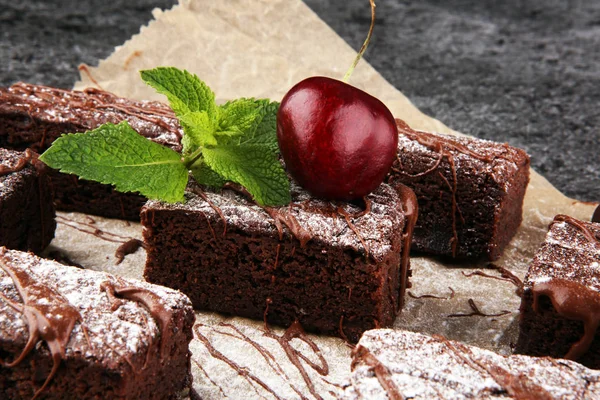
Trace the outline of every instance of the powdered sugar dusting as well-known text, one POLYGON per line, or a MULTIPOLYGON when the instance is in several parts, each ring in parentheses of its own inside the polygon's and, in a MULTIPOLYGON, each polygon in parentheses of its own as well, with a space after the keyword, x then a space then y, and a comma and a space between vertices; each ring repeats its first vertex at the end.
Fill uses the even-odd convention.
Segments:
MULTIPOLYGON (((42 259, 30 254, 17 251, 6 251, 2 258, 14 268, 18 268, 52 288, 68 301, 80 313, 82 320, 75 326, 67 346, 66 357, 79 353, 84 354, 86 358, 93 358, 110 367, 125 362, 141 367, 145 361, 145 353, 151 343, 156 342, 160 336, 159 327, 147 309, 137 302, 122 300, 119 307, 113 311, 108 296, 99 286, 104 282, 111 282, 118 286, 135 286, 153 291, 161 297, 161 301, 170 309, 180 309, 192 306, 188 298, 176 291, 139 281, 117 278, 110 274, 64 266, 53 261, 42 259)), ((0 331, 13 335, 12 340, 21 345, 27 340, 28 334, 26 321, 22 314, 11 307, 5 300, 0 297, 0 331)), ((21 304, 22 300, 12 280, 4 271, 0 269, 0 294, 15 303, 21 304)))
MULTIPOLYGON (((367 197, 371 202, 371 210, 361 216, 351 217, 361 213, 362 209, 349 203, 334 203, 315 198, 292 182, 292 204, 279 208, 278 212, 287 213, 296 219, 301 227, 310 233, 313 241, 321 242, 333 247, 349 248, 365 254, 366 250, 362 243, 361 238, 367 245, 369 254, 377 261, 383 260, 392 250, 392 238, 398 235, 396 231, 404 228, 406 221, 397 192, 385 183, 367 197), (350 220, 360 235, 360 239, 337 210, 338 205, 351 216, 350 220)), ((252 229, 265 236, 277 236, 278 232, 274 221, 264 209, 232 191, 225 189, 222 193, 206 192, 208 199, 222 211, 228 225, 244 230, 252 229)), ((157 210, 181 210, 193 213, 203 213, 213 220, 220 218, 214 209, 198 195, 187 191, 185 204, 170 204, 157 201, 149 201, 145 208, 157 210)), ((285 225, 283 229, 286 236, 293 235, 285 225)))
MULTIPOLYGON (((373 330, 365 333, 359 343, 381 362, 389 371, 393 381, 405 398, 418 399, 448 399, 471 398, 483 399, 502 398, 514 398, 509 393, 505 382, 518 381, 522 384, 527 381, 526 387, 538 396, 542 396, 544 391, 554 398, 567 399, 595 398, 594 392, 600 389, 600 372, 590 370, 574 362, 524 356, 502 356, 486 350, 412 332, 387 330, 373 330)), ((386 391, 381 385, 371 366, 354 353, 355 367, 342 399, 388 399, 386 391)))
MULTIPOLYGON (((592 241, 577 227, 565 221, 554 221, 551 226, 546 236, 545 242, 536 254, 525 280, 525 286, 530 287, 536 283, 546 282, 554 278, 572 280, 582 284, 600 293, 600 244, 598 240, 592 241)), ((580 222, 594 234, 600 238, 600 223, 594 223, 580 222)))
MULTIPOLYGON (((0 175, 0 197, 8 196, 15 193, 15 191, 19 185, 19 182, 23 182, 23 175, 31 175, 36 173, 32 167, 26 167, 22 170, 17 172, 4 175, 0 175)), ((14 151, 2 148, 0 148, 0 166, 2 166, 10 169, 16 167, 19 162, 26 155, 22 152, 14 151)))
MULTIPOLYGON (((512 182, 511 178, 520 169, 515 160, 522 163, 527 156, 522 150, 503 144, 487 140, 475 138, 422 132, 418 133, 434 136, 452 143, 457 143, 491 161, 481 160, 452 148, 446 149, 452 154, 456 168, 462 174, 468 175, 472 173, 477 176, 490 176, 497 185, 507 192, 512 182)), ((437 160, 439 155, 428 147, 404 135, 399 135, 398 153, 419 154, 432 160, 437 160)))

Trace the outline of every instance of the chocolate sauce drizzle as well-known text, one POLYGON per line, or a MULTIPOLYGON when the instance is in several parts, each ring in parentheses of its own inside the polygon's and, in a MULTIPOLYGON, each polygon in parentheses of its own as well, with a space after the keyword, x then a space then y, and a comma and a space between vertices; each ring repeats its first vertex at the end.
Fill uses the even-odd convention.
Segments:
POLYGON ((554 308, 559 315, 567 319, 582 321, 584 324, 584 335, 579 341, 573 344, 564 358, 572 360, 576 360, 583 356, 588 350, 594 339, 595 334, 600 323, 600 293, 589 288, 581 284, 568 280, 556 278, 546 282, 535 282, 532 289, 533 295, 533 310, 540 313, 539 300, 539 296, 547 296, 551 301, 554 308))
MULTIPOLYGON (((48 385, 57 372, 61 362, 66 357, 66 348, 76 323, 82 323, 83 319, 77 308, 72 305, 60 294, 31 275, 25 270, 15 266, 5 260, 0 259, 0 266, 11 278, 24 303, 15 303, 1 294, 0 297, 15 310, 22 313, 26 319, 29 329, 29 338, 20 355, 10 362, 0 361, 3 366, 11 368, 21 363, 34 348, 40 339, 46 342, 52 356, 53 366, 43 385, 35 391, 33 399, 37 398, 48 385)), ((4 250, 0 250, 0 255, 4 255, 4 250)))
POLYGON ((474 358, 472 353, 469 348, 460 343, 456 342, 452 343, 444 337, 439 335, 434 335, 434 338, 445 344, 457 358, 475 370, 483 374, 488 375, 513 398, 518 399, 550 400, 554 399, 543 387, 533 382, 524 374, 515 375, 498 365, 486 365, 485 363, 474 358))
POLYGON ((410 287, 409 279, 410 261, 410 250, 414 229, 418 216, 418 205, 415 193, 405 185, 398 183, 395 187, 400 197, 401 202, 406 219, 405 230, 403 234, 403 245, 400 267, 400 292, 397 304, 396 313, 401 310, 404 304, 404 295, 408 287, 410 287))
POLYGON ((133 238, 123 243, 116 249, 115 256, 117 259, 116 265, 121 264, 125 257, 127 255, 135 253, 139 248, 144 248, 144 244, 140 239, 133 238))
POLYGON ((462 214, 457 204, 457 185, 458 183, 453 151, 468 155, 474 158, 487 163, 491 162, 497 158, 506 158, 503 154, 486 155, 475 152, 456 141, 452 141, 446 138, 424 132, 414 130, 407 125, 404 121, 396 118, 396 123, 399 133, 437 153, 438 157, 434 164, 426 170, 415 174, 410 174, 405 172, 399 157, 396 158, 400 168, 392 168, 396 172, 414 179, 431 173, 437 170, 441 163, 444 157, 448 160, 453 182, 451 183, 438 171, 439 175, 446 183, 451 192, 452 198, 452 224, 453 236, 450 240, 452 252, 452 257, 456 258, 458 246, 457 215, 462 218, 462 214))
POLYGON ((417 296, 412 294, 411 292, 407 292, 408 295, 412 298, 417 299, 428 298, 444 300, 449 300, 455 297, 455 291, 452 287, 448 287, 448 288, 451 292, 448 296, 444 297, 435 295, 427 294, 417 296))
POLYGON ((472 298, 468 298, 468 304, 472 311, 473 312, 467 313, 461 313, 451 314, 447 315, 448 318, 465 317, 477 316, 488 317, 494 317, 503 316, 511 313, 511 311, 503 310, 497 313, 492 314, 488 314, 481 312, 477 306, 472 298))
POLYGON ((30 149, 26 149, 24 153, 23 157, 20 158, 15 166, 11 167, 4 165, 0 164, 0 177, 14 173, 22 170, 30 164, 33 160, 37 159, 37 155, 32 151, 30 149))
MULTIPOLYGON (((158 294, 144 288, 133 286, 121 286, 117 287, 113 282, 106 281, 101 284, 100 289, 106 292, 112 305, 112 311, 116 310, 121 304, 120 299, 134 301, 145 307, 156 322, 159 328, 160 334, 160 339, 156 346, 160 348, 160 354, 163 359, 169 350, 167 347, 172 341, 171 337, 172 333, 169 327, 170 322, 173 318, 173 312, 167 308, 158 294)), ((150 339, 150 344, 148 348, 148 355, 152 354, 154 342, 150 339)))
POLYGON ((299 240, 301 248, 304 248, 308 242, 312 239, 312 235, 309 231, 302 227, 293 214, 290 213, 290 210, 284 211, 285 208, 262 207, 274 221, 274 223, 278 231, 279 239, 283 240, 283 233, 282 224, 287 227, 295 238, 299 240))
POLYGON ((23 94, 27 96, 34 96, 47 102, 46 108, 55 107, 60 104, 67 108, 73 107, 117 110, 131 117, 134 117, 148 122, 174 134, 178 140, 181 140, 182 134, 176 121, 175 114, 167 107, 155 102, 145 102, 143 108, 136 105, 132 102, 127 101, 123 102, 121 98, 103 90, 90 88, 84 90, 83 92, 66 90, 39 85, 34 85, 23 83, 18 83, 10 87, 10 91, 15 94, 23 94), (171 125, 159 117, 173 120, 174 125, 171 125))
MULTIPOLYGON (((315 399, 322 399, 321 395, 317 392, 313 382, 310 378, 306 369, 302 362, 306 363, 322 377, 329 375, 329 366, 317 345, 305 333, 298 321, 295 321, 280 337, 265 324, 264 336, 274 340, 281 346, 290 361, 302 376, 308 390, 315 399), (301 340, 306 343, 318 358, 318 362, 314 362, 298 350, 293 347, 291 343, 293 339, 301 340)), ((213 328, 211 332, 230 337, 246 343, 253 347, 265 361, 270 368, 284 381, 288 383, 293 391, 298 394, 301 399, 308 399, 299 388, 290 383, 290 378, 271 351, 247 335, 235 325, 221 321, 218 326, 227 330, 213 328)), ((194 330, 197 337, 205 346, 211 355, 213 357, 224 362, 250 383, 255 390, 253 383, 257 384, 278 399, 282 398, 274 389, 270 387, 261 379, 246 368, 241 366, 214 347, 206 335, 201 333, 200 329, 208 326, 201 324, 196 324, 194 330)), ((323 382, 336 387, 341 386, 322 378, 323 382)), ((215 386, 219 385, 213 382, 215 386)))
POLYGON ((322 397, 317 393, 313 383, 309 377, 306 370, 300 361, 301 359, 322 376, 327 376, 329 373, 329 367, 317 344, 308 337, 297 319, 286 330, 282 336, 278 336, 270 330, 265 331, 265 336, 269 337, 277 341, 284 350, 288 358, 301 374, 311 394, 318 399, 322 397), (315 363, 303 354, 294 348, 291 344, 291 339, 298 339, 305 342, 317 356, 319 360, 319 364, 315 363))
POLYGON ((357 345, 353 353, 351 368, 353 371, 356 367, 357 363, 362 361, 371 369, 372 369, 382 387, 386 392, 390 400, 404 400, 405 398, 398 387, 393 380, 392 375, 388 368, 380 361, 365 347, 361 345, 357 345))
POLYGON ((596 242, 600 242, 600 238, 583 222, 569 216, 560 214, 560 215, 555 216, 553 223, 556 222, 565 222, 576 228, 578 228, 581 233, 592 243, 596 242))
POLYGON ((201 333, 200 330, 201 324, 198 324, 193 328, 197 339, 201 341, 209 352, 212 357, 224 362, 225 363, 234 370, 247 381, 249 382, 251 387, 256 391, 257 395, 260 395, 252 383, 253 382, 259 385, 265 390, 279 400, 284 400, 277 393, 262 380, 246 368, 241 366, 234 361, 230 359, 214 347, 208 338, 201 333))
POLYGON ((81 222, 61 216, 56 216, 57 221, 62 224, 83 233, 90 234, 102 240, 114 243, 120 243, 120 246, 115 250, 116 265, 120 265, 127 255, 135 253, 140 247, 145 248, 145 244, 140 240, 136 238, 124 236, 102 230, 94 226, 95 224, 95 219, 88 222, 81 222))

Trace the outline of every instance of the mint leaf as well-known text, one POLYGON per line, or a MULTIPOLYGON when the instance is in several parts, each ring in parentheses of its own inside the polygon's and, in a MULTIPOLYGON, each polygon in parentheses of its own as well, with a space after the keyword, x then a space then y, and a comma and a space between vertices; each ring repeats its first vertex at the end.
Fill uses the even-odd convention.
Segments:
POLYGON ((141 76, 145 83, 156 89, 158 93, 166 95, 171 107, 178 117, 194 111, 206 111, 211 119, 216 119, 217 113, 216 109, 215 96, 211 89, 195 75, 183 70, 171 67, 159 67, 154 69, 141 71, 141 76))
POLYGON ((217 127, 218 112, 214 94, 209 87, 194 74, 171 67, 160 67, 155 69, 141 71, 141 76, 144 81, 160 93, 166 95, 172 109, 181 121, 185 136, 182 143, 184 154, 189 154, 201 146, 214 143, 212 136, 217 127))
POLYGON ((251 144, 237 145, 220 145, 214 148, 204 148, 203 153, 204 159, 207 165, 224 179, 242 184, 260 205, 270 206, 285 205, 291 201, 289 180, 276 155, 272 154, 265 145, 251 144))
POLYGON ((214 136, 214 128, 206 111, 193 111, 179 117, 180 122, 184 128, 184 135, 182 139, 183 151, 186 155, 199 146, 213 146, 217 144, 217 142, 214 136))
POLYGON ((40 160, 49 166, 62 172, 76 174, 81 178, 114 185, 120 192, 138 192, 151 199, 158 199, 169 202, 183 201, 183 195, 188 179, 188 172, 177 152, 153 142, 141 136, 124 121, 117 125, 108 123, 85 133, 62 135, 40 156, 40 160))
POLYGON ((219 113, 218 124, 216 135, 220 135, 235 136, 244 134, 254 130, 256 121, 260 118, 261 103, 252 99, 246 99, 244 98, 228 102, 218 108, 219 113))
POLYGON ((264 145, 266 150, 274 154, 278 154, 279 150, 276 132, 276 121, 279 103, 275 102, 271 102, 267 99, 261 99, 257 100, 251 99, 244 100, 250 100, 254 103, 255 111, 254 119, 252 125, 245 130, 243 137, 238 137, 219 139, 219 143, 226 144, 255 144, 264 145))
POLYGON ((194 162, 190 168, 190 170, 194 178, 199 184, 207 186, 214 188, 221 188, 227 182, 220 175, 210 168, 202 158, 201 158, 194 162))

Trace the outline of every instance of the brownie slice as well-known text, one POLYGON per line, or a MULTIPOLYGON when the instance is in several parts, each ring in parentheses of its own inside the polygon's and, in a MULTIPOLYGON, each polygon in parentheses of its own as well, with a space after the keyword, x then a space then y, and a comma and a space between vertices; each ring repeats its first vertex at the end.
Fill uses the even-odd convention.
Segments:
POLYGON ((190 386, 190 353, 188 345, 192 338, 192 327, 195 318, 189 299, 176 291, 143 282, 118 278, 110 274, 70 267, 26 253, 0 248, 0 359, 0 393, 11 399, 29 399, 36 397, 47 399, 171 399, 190 386))
MULTIPOLYGON (((46 149, 63 133, 71 133, 82 132, 93 129, 107 122, 116 123, 126 120, 141 135, 175 150, 180 151, 181 128, 177 119, 169 107, 161 103, 137 101, 121 98, 107 92, 89 88, 84 91, 70 91, 23 83, 19 83, 7 88, 0 88, 0 147, 21 150, 29 148, 39 153, 46 149)), ((56 207, 60 210, 84 212, 109 217, 139 220, 139 212, 146 199, 138 194, 117 192, 111 186, 79 179, 73 175, 62 174, 54 170, 51 176, 51 183, 54 190, 56 207)))
POLYGON ((563 215, 557 215, 551 225, 545 241, 534 257, 525 278, 520 311, 520 332, 515 352, 532 355, 559 357, 575 360, 591 368, 600 369, 600 334, 597 330, 600 318, 600 223, 588 223, 563 215))
POLYGON ((38 253, 45 249, 54 236, 56 225, 54 208, 46 174, 48 170, 41 162, 37 161, 37 155, 30 151, 24 152, 13 151, 0 148, 0 246, 5 246, 9 248, 30 251, 38 253))
POLYGON ((226 190, 221 193, 202 192, 192 185, 186 194, 186 204, 169 204, 150 200, 141 211, 143 231, 148 256, 144 276, 149 281, 177 289, 189 295, 195 308, 258 319, 289 327, 297 319, 306 330, 342 336, 355 342, 366 329, 391 325, 400 309, 409 274, 408 257, 412 224, 416 216, 416 203, 413 192, 404 186, 395 189, 383 183, 377 191, 368 196, 366 209, 345 203, 335 204, 313 198, 297 186, 292 185, 292 203, 285 207, 264 209, 235 192, 226 190))
POLYGON ((516 232, 522 220, 522 204, 529 178, 529 156, 522 150, 503 144, 479 139, 436 134, 413 130, 401 120, 396 120, 399 133, 398 157, 388 178, 388 183, 401 182, 414 190, 418 200, 420 212, 413 238, 413 250, 425 253, 463 259, 497 259, 516 232))
POLYGON ((483 349, 448 340, 440 336, 432 337, 414 332, 386 330, 373 330, 365 333, 352 353, 351 376, 340 398, 345 400, 376 399, 535 399, 543 400, 558 399, 598 399, 600 391, 600 373, 586 368, 572 361, 514 355, 506 357, 483 349))

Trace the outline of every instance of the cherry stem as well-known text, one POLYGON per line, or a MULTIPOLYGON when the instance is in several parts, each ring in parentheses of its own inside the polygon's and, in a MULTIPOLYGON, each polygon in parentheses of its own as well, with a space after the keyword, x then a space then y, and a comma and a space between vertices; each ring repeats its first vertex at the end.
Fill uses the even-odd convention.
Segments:
POLYGON ((375 4, 374 0, 369 0, 371 7, 371 22, 367 36, 363 44, 353 62, 349 69, 347 71, 342 80, 344 83, 348 83, 348 81, 352 74, 355 68, 362 57, 368 46, 373 31, 375 20, 375 4))

